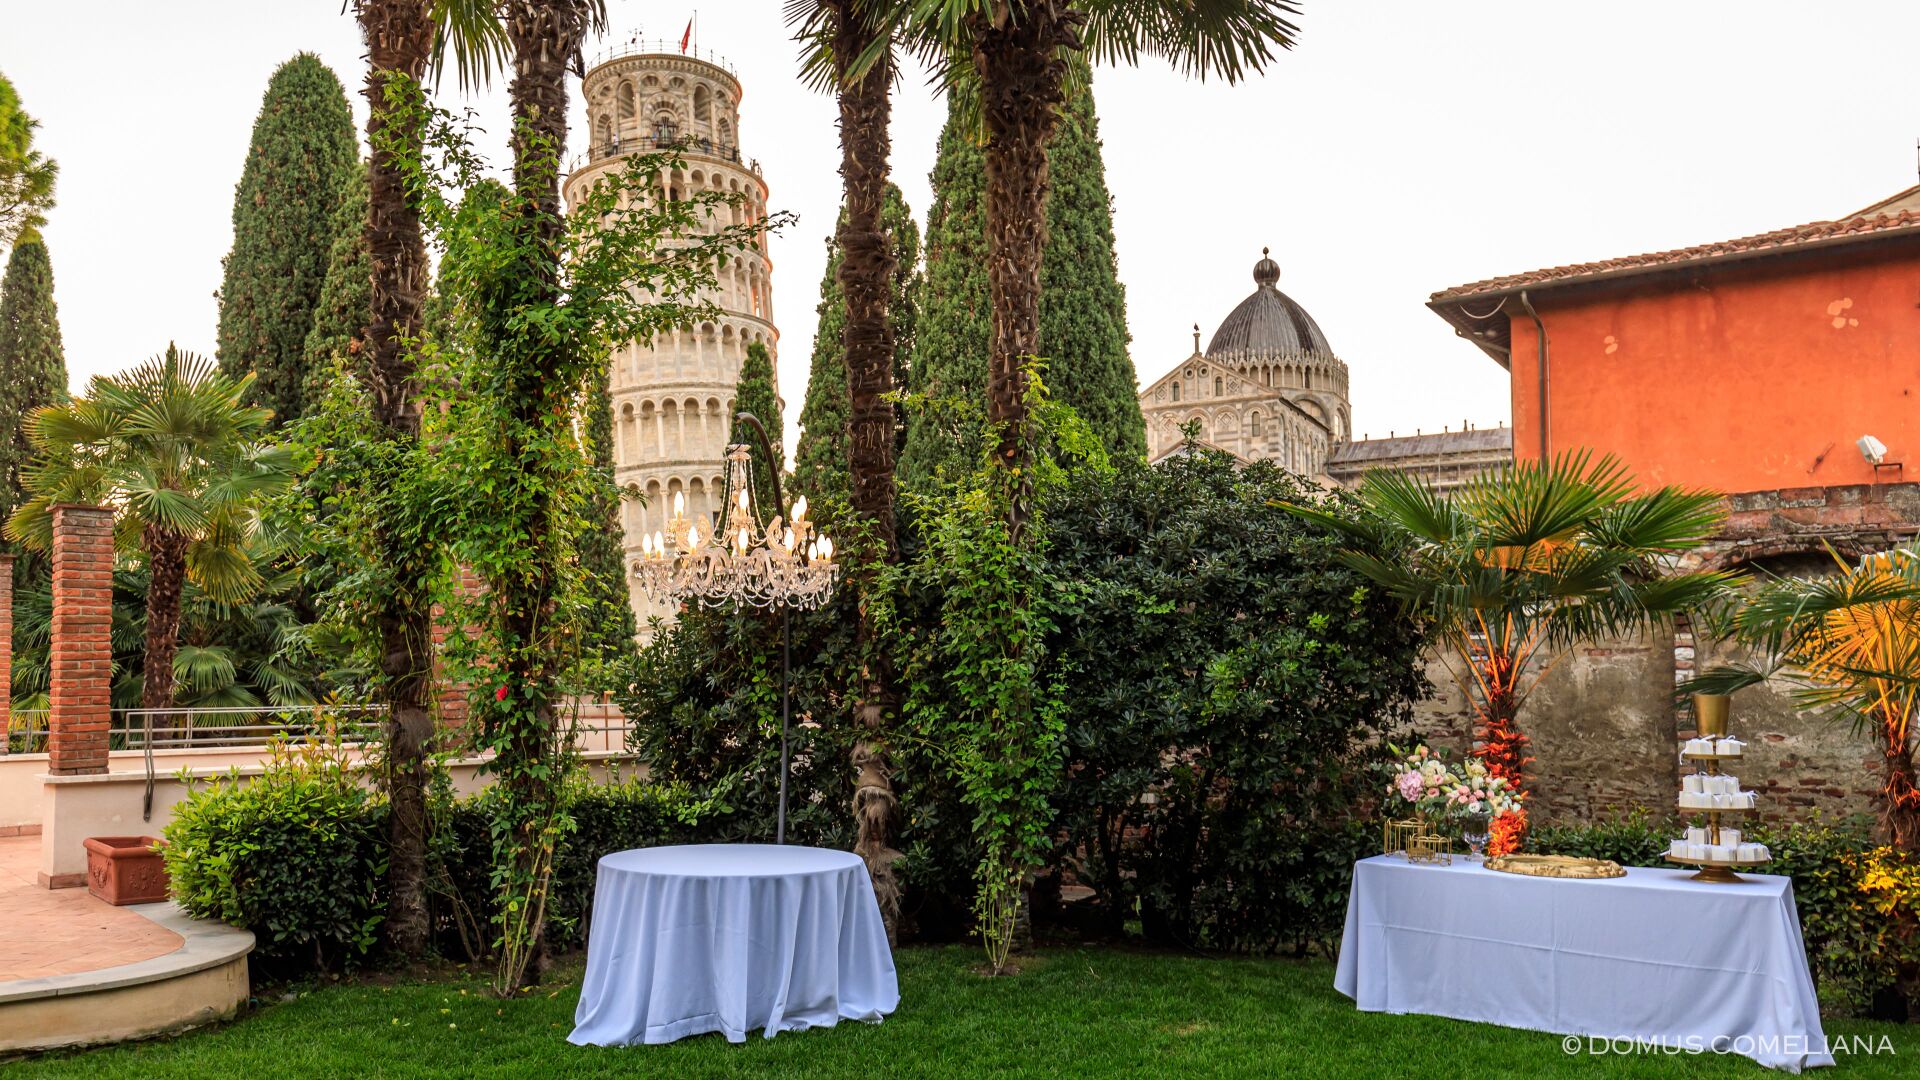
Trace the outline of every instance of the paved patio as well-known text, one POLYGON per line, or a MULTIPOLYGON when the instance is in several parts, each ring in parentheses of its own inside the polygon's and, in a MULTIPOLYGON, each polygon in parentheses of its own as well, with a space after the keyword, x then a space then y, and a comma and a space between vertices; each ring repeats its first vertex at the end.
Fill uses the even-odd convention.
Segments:
POLYGON ((139 914, 111 906, 91 896, 85 888, 47 890, 36 883, 40 851, 40 836, 0 837, 0 983, 109 968, 163 956, 181 948, 184 938, 139 914))

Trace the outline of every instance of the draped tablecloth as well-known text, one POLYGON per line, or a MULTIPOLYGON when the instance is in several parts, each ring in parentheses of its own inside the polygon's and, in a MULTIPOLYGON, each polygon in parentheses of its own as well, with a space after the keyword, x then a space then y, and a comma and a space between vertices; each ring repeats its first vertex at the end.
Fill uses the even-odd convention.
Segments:
POLYGON ((1451 865, 1410 864, 1399 855, 1371 857, 1356 864, 1334 986, 1364 1011, 1428 1014, 1568 1035, 1649 1042, 1660 1047, 1736 1053, 1789 1072, 1831 1064, 1805 954, 1790 878, 1745 874, 1740 885, 1688 881, 1691 870, 1630 868, 1624 878, 1589 880, 1531 877, 1498 872, 1457 856, 1451 865))
POLYGON ((585 1045, 657 1044, 716 1030, 737 1044, 752 1029, 764 1029, 765 1037, 851 1019, 877 1023, 898 1005, 897 979, 881 917, 864 862, 853 853, 795 846, 749 845, 699 845, 631 850, 607 855, 599 860, 588 947, 588 961, 570 1042, 585 1045))

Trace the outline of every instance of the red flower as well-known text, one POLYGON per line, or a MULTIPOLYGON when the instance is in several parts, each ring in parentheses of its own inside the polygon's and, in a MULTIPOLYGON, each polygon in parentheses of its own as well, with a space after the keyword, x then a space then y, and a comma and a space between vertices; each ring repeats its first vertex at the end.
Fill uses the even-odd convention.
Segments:
POLYGON ((505 701, 509 694, 509 688, 503 684, 496 691, 496 701, 505 701))

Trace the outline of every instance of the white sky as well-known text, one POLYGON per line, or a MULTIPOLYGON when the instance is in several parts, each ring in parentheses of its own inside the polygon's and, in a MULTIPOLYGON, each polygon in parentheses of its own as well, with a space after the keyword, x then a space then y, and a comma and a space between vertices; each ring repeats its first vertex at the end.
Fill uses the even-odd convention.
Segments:
MULTIPOLYGON (((1207 334, 1252 288, 1249 271, 1267 244, 1283 268, 1281 287, 1310 310, 1351 370, 1356 434, 1506 420, 1505 373, 1422 306, 1432 290, 1497 274, 1717 240, 1845 214, 1913 182, 1920 122, 1919 5, 1907 0, 1838 0, 1816 5, 1758 0, 1624 0, 1600 6, 1501 0, 1306 1, 1299 48, 1240 87, 1185 81, 1161 63, 1097 74, 1097 94, 1137 371, 1144 385, 1188 355, 1193 322, 1207 334)), ((231 245, 230 207, 251 126, 270 72, 298 50, 315 51, 342 77, 359 118, 362 47, 340 0, 107 0, 90 4, 0 0, 0 64, 42 126, 39 146, 61 163, 60 200, 47 230, 72 382, 128 366, 173 341, 212 352, 221 258, 231 245)), ((799 213, 799 225, 772 241, 789 448, 804 388, 824 246, 839 200, 833 102, 800 86, 780 0, 610 0, 616 33, 677 38, 696 5, 702 14, 698 46, 729 58, 743 79, 742 149, 763 163, 775 207, 799 213)), ((921 219, 943 108, 915 73, 895 96, 895 175, 921 219)), ((491 132, 507 130, 503 92, 476 101, 491 132)), ((570 150, 585 142, 578 119, 570 150)))

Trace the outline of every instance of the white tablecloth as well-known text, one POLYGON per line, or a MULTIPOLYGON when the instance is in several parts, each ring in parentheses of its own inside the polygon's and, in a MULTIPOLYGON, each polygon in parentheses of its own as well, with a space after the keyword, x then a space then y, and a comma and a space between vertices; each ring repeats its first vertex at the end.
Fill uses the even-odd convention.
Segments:
POLYGON ((598 865, 586 970, 571 1043, 612 1045, 668 1043, 686 1036, 717 1031, 740 1043, 748 1031, 763 1028, 766 1037, 848 1019, 877 1022, 898 1005, 897 979, 881 917, 864 863, 852 853, 794 846, 750 845, 701 845, 630 850, 603 856, 598 865))
POLYGON ((1370 858, 1356 863, 1335 985, 1364 1011, 1427 1014, 1582 1037, 1654 1040, 1661 1046, 1737 1053, 1790 1072, 1834 1062, 1826 1047, 1789 878, 1746 874, 1741 885, 1689 881, 1690 869, 1631 869, 1624 878, 1597 880, 1537 878, 1496 872, 1458 856, 1451 865, 1412 865, 1398 855, 1370 858))

